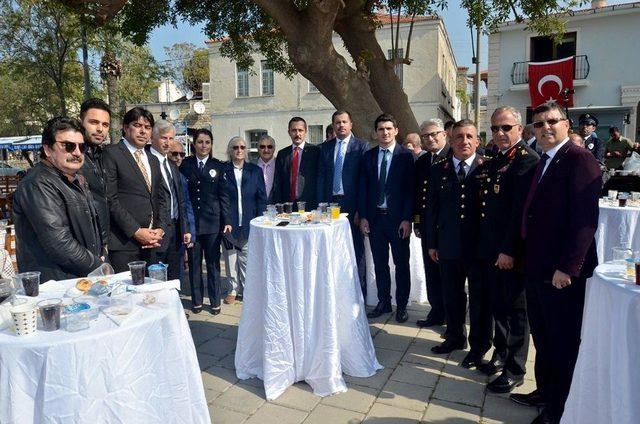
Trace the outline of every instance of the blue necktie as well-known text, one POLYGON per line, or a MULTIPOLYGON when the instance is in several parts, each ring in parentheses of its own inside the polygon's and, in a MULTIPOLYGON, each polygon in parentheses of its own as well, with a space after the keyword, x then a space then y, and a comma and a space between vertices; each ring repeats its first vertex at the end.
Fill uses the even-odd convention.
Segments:
POLYGON ((201 175, 203 172, 204 166, 204 162, 200 161, 199 162, 198 170, 201 175))
POLYGON ((333 193, 338 195, 342 189, 342 175, 344 156, 343 158, 342 145, 343 141, 339 140, 337 141, 338 151, 336 156, 336 160, 334 165, 333 188, 333 193))

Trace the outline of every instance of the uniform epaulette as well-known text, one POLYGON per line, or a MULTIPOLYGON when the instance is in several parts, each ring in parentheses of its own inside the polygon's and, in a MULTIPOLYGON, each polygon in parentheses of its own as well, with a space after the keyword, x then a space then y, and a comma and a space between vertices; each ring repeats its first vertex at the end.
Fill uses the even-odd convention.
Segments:
POLYGON ((435 161, 433 164, 434 165, 440 164, 447 161, 448 159, 448 157, 443 157, 445 158, 441 158, 435 161))

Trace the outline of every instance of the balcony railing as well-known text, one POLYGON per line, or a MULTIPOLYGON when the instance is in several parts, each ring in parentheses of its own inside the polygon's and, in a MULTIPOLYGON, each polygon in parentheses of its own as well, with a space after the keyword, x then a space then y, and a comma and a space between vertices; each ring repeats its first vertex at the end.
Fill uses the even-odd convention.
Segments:
MULTIPOLYGON (((515 62, 513 65, 511 75, 512 84, 516 85, 519 84, 528 84, 528 62, 515 62)), ((575 65, 574 80, 586 79, 589 76, 590 66, 587 55, 575 56, 575 65)))

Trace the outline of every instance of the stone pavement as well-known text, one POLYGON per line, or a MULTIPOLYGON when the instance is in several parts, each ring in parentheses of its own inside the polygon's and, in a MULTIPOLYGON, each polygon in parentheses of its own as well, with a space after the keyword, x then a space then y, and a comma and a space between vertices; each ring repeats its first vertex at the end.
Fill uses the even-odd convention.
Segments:
MULTIPOLYGON (((397 324, 390 313, 369 322, 379 362, 386 368, 369 378, 356 378, 345 376, 349 390, 345 393, 323 398, 314 395, 307 383, 301 382, 291 387, 275 401, 266 401, 262 381, 257 379, 241 381, 236 377, 234 366, 234 353, 242 304, 237 301, 235 305, 223 305, 222 313, 215 317, 205 310, 198 315, 190 313, 189 322, 197 351, 209 409, 214 424, 295 424, 353 424, 363 422, 373 424, 445 423, 449 424, 486 423, 528 424, 537 416, 537 409, 517 405, 509 400, 507 395, 496 395, 485 391, 485 384, 490 379, 477 371, 464 369, 458 365, 466 353, 458 351, 446 356, 432 354, 429 349, 442 341, 439 333, 430 329, 417 329, 415 321, 425 316, 428 305, 414 305, 409 308, 410 322, 397 324)), ((534 353, 532 349, 529 356, 528 371, 524 385, 516 389, 519 394, 534 390, 533 365, 534 353)), ((185 308, 189 308, 189 300, 184 299, 185 308)))

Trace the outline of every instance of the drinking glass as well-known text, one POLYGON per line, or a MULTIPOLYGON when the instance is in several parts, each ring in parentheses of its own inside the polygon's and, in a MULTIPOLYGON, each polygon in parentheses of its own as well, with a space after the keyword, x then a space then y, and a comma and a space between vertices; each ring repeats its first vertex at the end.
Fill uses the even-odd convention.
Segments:
POLYGON ((331 217, 333 220, 337 220, 339 218, 340 214, 340 205, 337 203, 331 203, 330 206, 331 217))
POLYGON ((617 246, 619 247, 614 247, 612 250, 612 262, 615 263, 620 264, 624 264, 627 258, 632 256, 632 251, 629 249, 623 246, 617 246))
POLYGON ((42 318, 43 326, 44 331, 54 331, 60 329, 60 319, 62 300, 63 299, 55 298, 53 299, 49 299, 38 302, 37 306, 38 306, 42 318))
POLYGON ((293 211, 293 203, 291 202, 285 202, 284 205, 284 213, 289 214, 291 214, 293 211))
POLYGON ((297 208, 299 213, 304 213, 305 211, 306 202, 302 201, 298 201, 297 204, 297 208))
POLYGON ((128 265, 131 273, 132 285, 139 285, 144 284, 145 273, 146 261, 135 261, 128 263, 128 265))
POLYGON ((168 265, 161 263, 156 264, 148 266, 149 277, 157 281, 163 281, 161 282, 167 281, 167 277, 168 265))
POLYGON ((39 294, 39 290, 40 278, 41 272, 37 271, 33 272, 26 272, 18 274, 14 277, 17 281, 16 282, 20 288, 20 283, 23 288, 25 295, 31 297, 37 297, 39 294))
POLYGON ((12 297, 15 292, 15 289, 13 283, 11 279, 0 279, 0 304, 1 304, 8 299, 12 297))
POLYGON ((284 205, 281 203, 279 203, 275 205, 277 214, 282 214, 284 211, 284 205))

